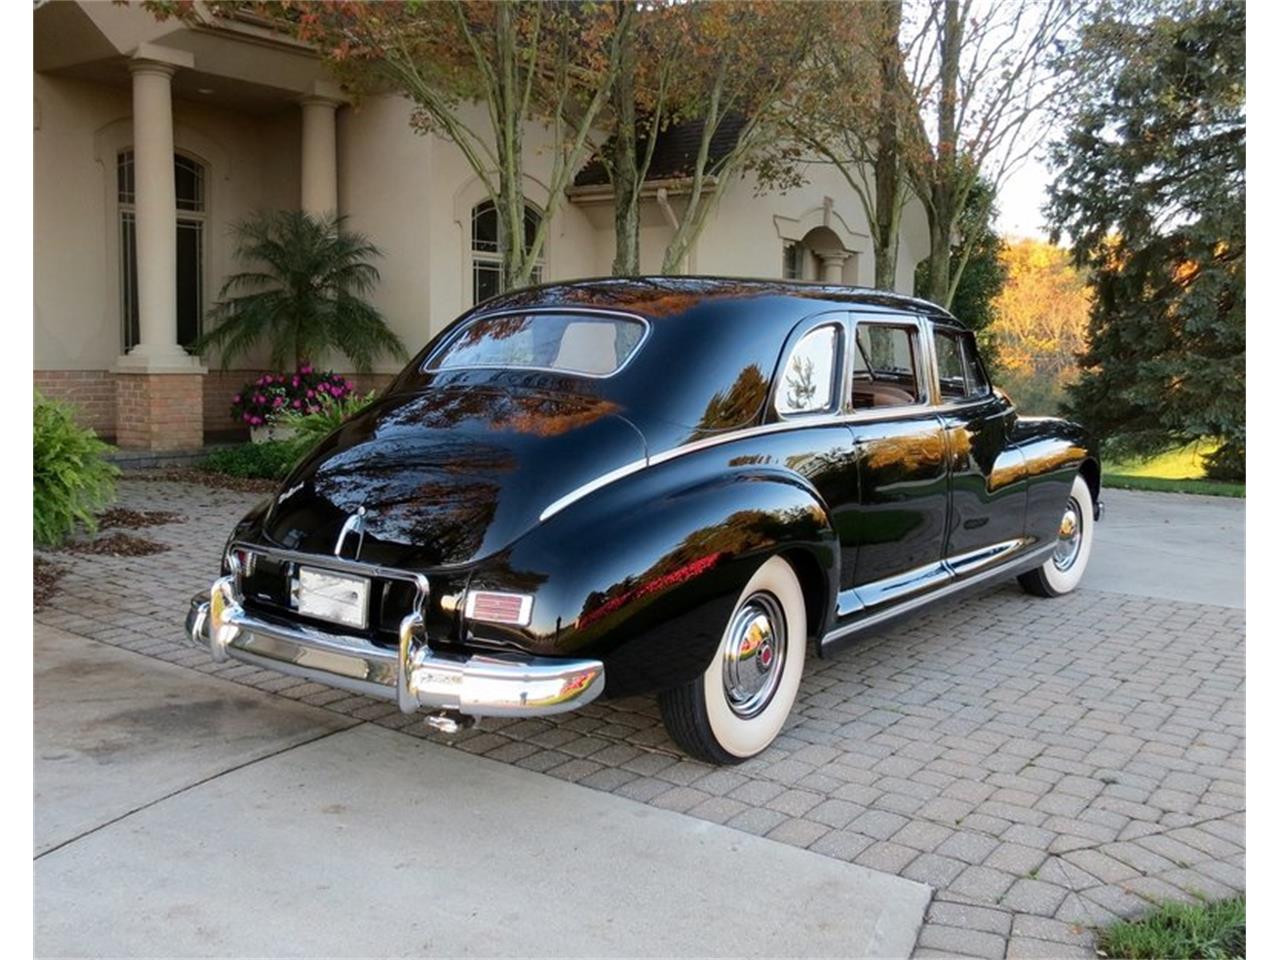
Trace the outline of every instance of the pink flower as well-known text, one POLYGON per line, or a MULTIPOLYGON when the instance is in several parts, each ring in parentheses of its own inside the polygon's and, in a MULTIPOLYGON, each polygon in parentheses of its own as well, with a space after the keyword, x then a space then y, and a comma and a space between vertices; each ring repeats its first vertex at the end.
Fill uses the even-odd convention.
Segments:
POLYGON ((314 390, 308 389, 306 393, 307 398, 314 398, 316 394, 314 390))
POLYGON ((310 374, 312 371, 312 366, 308 363, 304 363, 300 368, 300 373, 305 374, 310 374))
POLYGON ((284 397, 276 396, 273 402, 273 406, 277 408, 283 405, 284 401, 284 397))
POLYGON ((240 394, 235 394, 232 399, 233 404, 237 404, 241 403, 241 399, 242 399, 240 394))
POLYGON ((296 409, 302 409, 302 404, 301 400, 293 400, 292 406, 296 409))
POLYGON ((257 393, 254 397, 254 403, 261 404, 265 402, 265 398, 263 394, 257 393))
POLYGON ((300 379, 296 374, 292 379, 292 384, 296 389, 300 384, 300 379))
POLYGON ((316 389, 321 393, 329 393, 329 388, 328 384, 322 382, 318 385, 316 389))

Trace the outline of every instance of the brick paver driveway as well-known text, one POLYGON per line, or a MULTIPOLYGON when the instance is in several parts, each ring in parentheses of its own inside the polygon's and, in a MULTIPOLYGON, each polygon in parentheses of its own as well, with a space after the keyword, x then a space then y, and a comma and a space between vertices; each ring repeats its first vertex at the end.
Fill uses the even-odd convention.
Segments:
MULTIPOLYGON (((455 739, 458 748, 931 884, 937 891, 917 946, 917 956, 1092 956, 1090 927, 1142 910, 1150 900, 1224 897, 1244 889, 1244 636, 1242 610, 1085 590, 1054 601, 1034 600, 1008 584, 981 596, 946 605, 829 660, 809 659, 796 709, 783 734, 764 755, 734 768, 714 768, 682 757, 667 738, 650 698, 597 703, 555 720, 488 721, 455 739)), ((122 484, 121 506, 179 511, 186 521, 138 532, 173 549, 143 558, 52 555, 69 569, 57 598, 35 618, 64 629, 420 736, 435 736, 390 705, 241 665, 213 665, 206 654, 179 643, 187 598, 210 581, 227 531, 256 497, 182 484, 129 480, 122 484)))

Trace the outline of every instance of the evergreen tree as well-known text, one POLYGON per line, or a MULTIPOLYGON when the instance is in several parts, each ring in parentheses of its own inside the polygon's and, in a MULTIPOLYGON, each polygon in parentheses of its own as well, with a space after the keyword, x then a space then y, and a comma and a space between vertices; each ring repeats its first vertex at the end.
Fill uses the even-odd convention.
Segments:
POLYGON ((1050 150, 1059 172, 1046 211, 1056 235, 1068 235, 1077 264, 1090 270, 1095 293, 1080 381, 1069 390, 1068 411, 1108 442, 1113 453, 1146 455, 1198 440, 1222 444, 1207 462, 1211 476, 1244 478, 1245 423, 1245 5, 1227 0, 1179 0, 1134 7, 1108 5, 1096 8, 1073 55, 1078 98, 1070 110, 1065 137, 1050 150))

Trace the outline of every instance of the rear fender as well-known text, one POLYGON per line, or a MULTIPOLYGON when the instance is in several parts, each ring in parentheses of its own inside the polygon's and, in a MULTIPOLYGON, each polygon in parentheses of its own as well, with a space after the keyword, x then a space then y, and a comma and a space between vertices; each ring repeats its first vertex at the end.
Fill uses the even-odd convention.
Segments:
POLYGON ((535 595, 530 627, 510 633, 488 624, 469 624, 473 635, 550 656, 591 656, 605 660, 607 690, 612 696, 670 688, 705 671, 741 590, 760 564, 774 554, 801 552, 807 555, 797 572, 812 578, 816 569, 825 580, 819 585, 806 583, 806 596, 822 597, 823 611, 809 623, 820 637, 838 582, 839 551, 826 506, 802 477, 784 470, 751 466, 725 472, 723 459, 704 470, 682 458, 620 479, 556 513, 503 552, 476 568, 470 587, 527 591, 535 595))

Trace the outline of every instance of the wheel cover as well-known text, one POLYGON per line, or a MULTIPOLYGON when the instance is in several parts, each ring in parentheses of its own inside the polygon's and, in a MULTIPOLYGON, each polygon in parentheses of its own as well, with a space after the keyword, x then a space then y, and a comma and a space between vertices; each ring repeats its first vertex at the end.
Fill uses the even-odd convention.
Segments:
POLYGON ((1079 557, 1083 540, 1083 531, 1084 521, 1082 508, 1078 500, 1073 496, 1069 500, 1060 523, 1057 542, 1052 559, 1055 569, 1065 572, 1070 569, 1079 557))
POLYGON ((786 620, 779 602, 770 594, 761 592, 750 596, 736 611, 730 625, 723 655, 723 681, 726 700, 734 715, 747 719, 757 716, 767 707, 779 685, 786 660, 787 631, 786 620))

